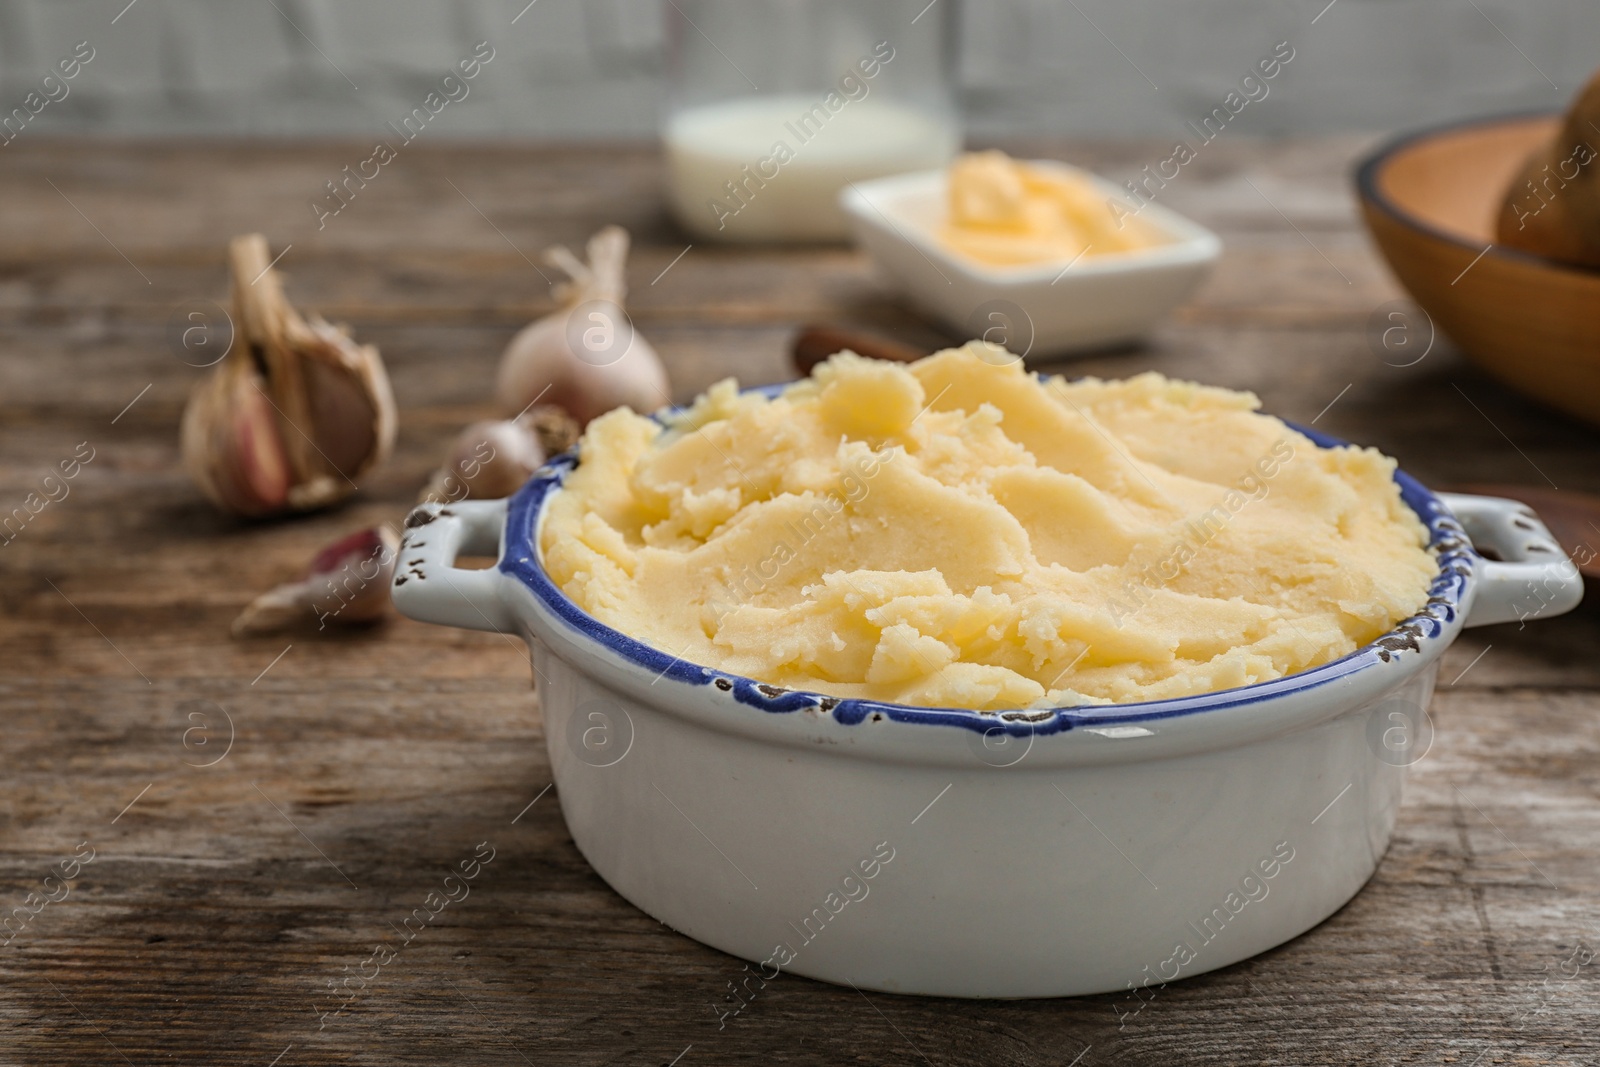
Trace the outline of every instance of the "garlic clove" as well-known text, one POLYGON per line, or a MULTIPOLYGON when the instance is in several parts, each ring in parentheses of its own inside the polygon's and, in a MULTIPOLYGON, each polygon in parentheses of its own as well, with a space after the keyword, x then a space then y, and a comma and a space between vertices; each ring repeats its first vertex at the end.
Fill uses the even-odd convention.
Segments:
POLYGON ((340 359, 337 346, 329 345, 335 354, 332 359, 307 361, 305 368, 310 420, 321 457, 341 476, 353 475, 360 470, 364 461, 377 448, 380 437, 378 424, 379 413, 366 384, 340 359))
POLYGON ((522 416, 527 419, 547 457, 559 456, 575 447, 582 433, 582 427, 564 408, 553 405, 536 405, 522 416))
POLYGON ((205 495, 222 510, 245 516, 267 515, 285 507, 293 480, 291 466, 280 432, 277 415, 263 390, 261 377, 248 361, 239 361, 222 373, 212 375, 197 386, 184 413, 181 436, 182 456, 205 495))
POLYGON ((390 603, 389 590, 400 546, 399 536, 391 527, 384 525, 358 531, 325 548, 313 560, 309 574, 322 585, 314 600, 314 606, 324 621, 334 618, 344 622, 367 622, 386 615, 390 603))
POLYGON ((278 586, 254 599, 232 623, 232 632, 236 638, 268 633, 317 620, 319 631, 331 623, 348 624, 370 622, 387 615, 390 603, 389 586, 393 576, 400 540, 389 526, 366 528, 345 537, 321 550, 314 558, 304 578, 278 586))
POLYGON ((497 376, 496 393, 503 410, 520 412, 539 400, 565 408, 580 424, 622 405, 644 414, 670 402, 670 386, 663 364, 653 347, 633 328, 622 304, 626 294, 625 267, 629 243, 627 230, 609 225, 589 239, 586 263, 561 245, 548 249, 544 257, 571 277, 553 290, 560 307, 521 330, 506 347, 497 376))
POLYGON ((233 240, 229 252, 233 281, 235 344, 209 380, 193 391, 184 419, 183 452, 191 475, 210 499, 225 511, 250 516, 324 507, 354 493, 357 479, 386 458, 392 448, 397 423, 394 399, 378 349, 357 344, 345 332, 314 316, 308 322, 286 301, 264 237, 250 234, 233 240), (236 439, 254 442, 250 450, 228 443, 236 439))
POLYGON ((515 419, 480 421, 467 426, 458 436, 444 465, 436 471, 420 498, 423 502, 445 502, 469 498, 501 498, 516 492, 545 461, 551 450, 564 451, 577 439, 577 424, 561 410, 538 406, 515 419))

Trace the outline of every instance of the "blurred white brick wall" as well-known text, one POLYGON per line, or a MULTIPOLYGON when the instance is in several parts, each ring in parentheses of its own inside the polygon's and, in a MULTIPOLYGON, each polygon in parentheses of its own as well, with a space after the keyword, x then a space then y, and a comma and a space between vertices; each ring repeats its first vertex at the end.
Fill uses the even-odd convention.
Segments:
MULTIPOLYGON (((9 113, 79 40, 89 40, 97 56, 72 84, 70 96, 29 124, 50 134, 366 134, 408 112, 479 39, 492 42, 497 57, 431 136, 614 137, 649 134, 655 122, 662 65, 661 0, 485 0, 133 0, 0 0, 0 113, 9 113)), ((1290 40, 1297 57, 1271 87, 1270 102, 1246 109, 1239 127, 1254 133, 1395 127, 1486 112, 1553 106, 1564 101, 1600 62, 1600 3, 1595 0, 1412 0, 1304 0, 969 0, 962 9, 962 88, 972 130, 980 136, 1023 132, 1181 134, 1184 120, 1204 114, 1278 41, 1290 40)))

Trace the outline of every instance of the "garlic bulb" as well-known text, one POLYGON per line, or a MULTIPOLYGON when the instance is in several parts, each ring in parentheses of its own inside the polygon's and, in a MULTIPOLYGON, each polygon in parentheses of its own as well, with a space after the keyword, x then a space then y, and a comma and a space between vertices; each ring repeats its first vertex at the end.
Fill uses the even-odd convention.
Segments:
POLYGON ((588 262, 584 263, 563 246, 549 248, 545 260, 563 270, 572 279, 553 290, 561 307, 523 329, 513 338, 502 357, 495 390, 503 410, 517 413, 537 401, 559 405, 582 424, 623 404, 645 414, 671 401, 667 375, 655 350, 632 326, 622 306, 626 290, 624 271, 629 244, 627 230, 608 225, 587 242, 588 262))
POLYGON ((306 320, 285 300, 264 236, 247 234, 229 243, 235 333, 232 347, 213 374, 194 389, 184 414, 181 440, 185 463, 196 483, 217 506, 233 515, 256 516, 320 508, 354 493, 355 480, 389 455, 396 429, 395 404, 381 357, 374 347, 355 344, 346 333, 317 317, 306 320))
POLYGON ((330 622, 347 624, 373 621, 387 614, 390 601, 389 587, 395 567, 400 540, 389 526, 364 529, 337 541, 317 554, 303 579, 278 586, 253 600, 233 622, 231 631, 237 637, 267 633, 316 620, 320 631, 330 622))

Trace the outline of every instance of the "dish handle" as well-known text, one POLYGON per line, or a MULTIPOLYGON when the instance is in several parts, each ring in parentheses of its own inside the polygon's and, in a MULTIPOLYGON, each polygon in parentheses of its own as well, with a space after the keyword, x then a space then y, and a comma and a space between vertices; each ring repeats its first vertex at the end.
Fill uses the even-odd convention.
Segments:
POLYGON ((1499 559, 1485 559, 1478 572, 1477 591, 1464 625, 1470 627, 1558 615, 1575 609, 1583 596, 1583 578, 1545 525, 1526 504, 1503 498, 1463 494, 1438 493, 1439 500, 1459 519, 1476 551, 1493 553, 1499 559))
POLYGON ((419 621, 452 627, 520 635, 513 612, 500 598, 501 575, 498 568, 478 569, 457 568, 454 563, 460 554, 501 554, 508 499, 492 500, 464 500, 446 504, 428 503, 415 507, 407 517, 391 592, 394 604, 402 614, 419 621))

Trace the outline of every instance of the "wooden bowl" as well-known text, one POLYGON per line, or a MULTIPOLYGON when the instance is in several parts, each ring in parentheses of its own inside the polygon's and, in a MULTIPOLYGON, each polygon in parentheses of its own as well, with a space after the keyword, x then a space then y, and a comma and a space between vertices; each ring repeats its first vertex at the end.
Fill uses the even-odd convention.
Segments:
POLYGON ((1501 200, 1528 154, 1543 140, 1554 135, 1562 121, 1558 115, 1489 118, 1415 133, 1385 146, 1360 164, 1355 178, 1366 224, 1399 282, 1469 359, 1513 388, 1590 422, 1600 423, 1600 271, 1566 266, 1537 256, 1493 245, 1495 220, 1501 200))

